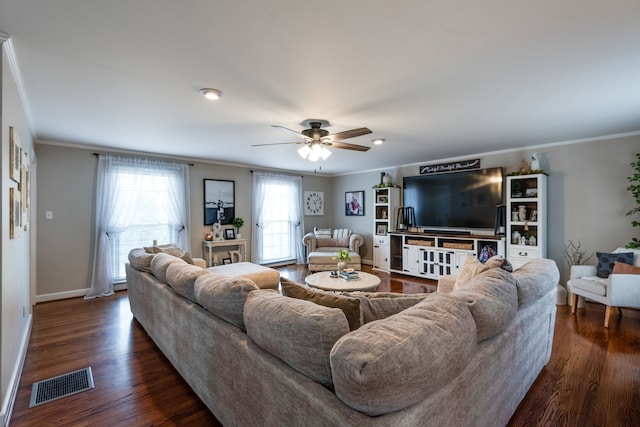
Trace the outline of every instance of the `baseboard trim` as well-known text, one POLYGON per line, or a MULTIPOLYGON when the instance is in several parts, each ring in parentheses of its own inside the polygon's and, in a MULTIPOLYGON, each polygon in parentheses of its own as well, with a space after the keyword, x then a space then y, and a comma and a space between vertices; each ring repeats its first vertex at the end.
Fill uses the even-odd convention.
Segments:
MULTIPOLYGON (((90 288, 54 293, 47 294, 37 295, 35 299, 36 304, 46 302, 72 298, 83 297, 89 293, 90 288)), ((114 285, 114 291, 119 291, 127 289, 127 285, 125 281, 125 283, 119 283, 114 285)))
POLYGON ((20 347, 18 358, 14 367, 9 384, 10 384, 10 391, 6 396, 2 404, 0 415, 0 425, 7 427, 9 424, 13 408, 17 394, 24 364, 26 358, 31 331, 32 323, 32 316, 30 313, 27 319, 27 326, 24 333, 20 347))

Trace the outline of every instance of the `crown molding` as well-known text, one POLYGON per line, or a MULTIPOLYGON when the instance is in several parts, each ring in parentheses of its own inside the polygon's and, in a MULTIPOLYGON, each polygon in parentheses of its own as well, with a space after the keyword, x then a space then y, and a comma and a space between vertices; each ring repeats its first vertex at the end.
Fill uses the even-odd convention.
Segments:
POLYGON ((34 141, 35 139, 35 123, 29 101, 27 96, 20 69, 15 52, 15 50, 10 36, 0 32, 0 42, 4 51, 17 88, 18 95, 22 103, 24 113, 26 117, 30 132, 34 141))

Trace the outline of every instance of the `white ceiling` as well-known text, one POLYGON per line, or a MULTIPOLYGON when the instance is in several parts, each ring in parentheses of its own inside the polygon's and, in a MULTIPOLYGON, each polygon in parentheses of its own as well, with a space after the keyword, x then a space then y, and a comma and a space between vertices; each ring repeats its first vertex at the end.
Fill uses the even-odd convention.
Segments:
POLYGON ((319 2, 292 0, 109 0, 0 0, 0 31, 10 35, 30 109, 37 139, 140 151, 307 172, 317 169, 333 174, 470 155, 484 152, 622 133, 640 131, 640 2, 636 0, 415 0, 326 0, 319 2), (332 133, 365 126, 374 133, 346 141, 374 147, 365 153, 334 149, 332 157, 318 164, 297 157, 298 144, 255 147, 251 144, 297 141, 296 137, 269 126, 275 124, 302 131, 302 122, 309 118, 327 119, 332 133), (222 89, 224 97, 215 103, 204 99, 197 91, 204 86, 222 89), (383 146, 373 146, 371 138, 387 138, 383 146))

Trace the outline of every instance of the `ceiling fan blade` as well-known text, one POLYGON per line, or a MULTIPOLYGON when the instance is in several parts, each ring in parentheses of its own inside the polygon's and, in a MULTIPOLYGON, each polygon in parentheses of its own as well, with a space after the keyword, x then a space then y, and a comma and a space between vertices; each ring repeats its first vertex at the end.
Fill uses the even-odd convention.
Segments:
POLYGON ((295 135, 305 140, 306 141, 311 141, 311 138, 310 138, 305 135, 301 133, 286 127, 278 125, 270 125, 273 127, 295 135))
POLYGON ((332 134, 327 136, 333 140, 342 140, 355 137, 364 135, 372 133, 372 131, 365 127, 361 127, 363 128, 359 128, 345 131, 332 134))
POLYGON ((365 146, 335 141, 333 141, 326 145, 328 145, 333 148, 348 149, 348 150, 361 151, 367 151, 371 148, 367 146, 365 146))
POLYGON ((300 141, 295 141, 297 142, 293 142, 275 143, 257 144, 250 145, 253 147, 262 146, 285 145, 292 144, 303 144, 306 142, 300 141))

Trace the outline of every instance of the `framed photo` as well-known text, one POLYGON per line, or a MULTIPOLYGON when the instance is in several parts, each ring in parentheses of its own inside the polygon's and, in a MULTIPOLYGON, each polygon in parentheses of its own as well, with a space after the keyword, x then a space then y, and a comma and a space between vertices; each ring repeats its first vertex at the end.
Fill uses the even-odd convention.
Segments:
POLYGON ((204 225, 212 225, 215 223, 219 223, 223 225, 227 224, 231 224, 235 215, 235 181, 229 180, 224 180, 204 179, 204 225))
POLYGON ((229 228, 224 230, 224 234, 225 240, 231 240, 235 239, 235 231, 233 228, 229 228))
POLYGON ((531 217, 530 216, 530 221, 535 222, 538 220, 538 214, 537 210, 532 210, 531 217))
POLYGON ((364 199, 365 191, 353 191, 351 192, 345 192, 345 212, 346 216, 364 216, 364 199))
POLYGON ((223 258, 222 260, 222 264, 224 265, 231 264, 232 262, 231 258, 223 258))
POLYGON ((22 149, 21 181, 19 186, 21 194, 21 198, 22 218, 21 222, 24 229, 26 232, 28 230, 29 222, 29 199, 30 189, 29 170, 30 166, 28 153, 22 149))
POLYGON ((9 233, 9 238, 12 239, 18 238, 20 234, 22 213, 21 206, 21 195, 19 190, 14 187, 9 188, 10 208, 10 219, 9 223, 10 228, 9 233))
POLYGON ((324 216, 324 192, 316 191, 304 191, 304 215, 309 216, 324 216))
POLYGON ((388 201, 388 196, 384 195, 377 195, 377 199, 376 202, 379 203, 387 203, 388 201))
POLYGON ((529 198, 533 198, 537 197, 538 193, 538 189, 536 188, 526 188, 525 191, 525 197, 529 198))
POLYGON ((385 224, 378 224, 376 228, 376 234, 379 235, 386 235, 387 233, 387 225, 385 224))
POLYGON ((10 151, 10 168, 9 173, 12 180, 20 184, 21 176, 21 162, 22 158, 21 149, 19 143, 19 139, 17 133, 12 126, 9 129, 10 135, 9 139, 10 151))

